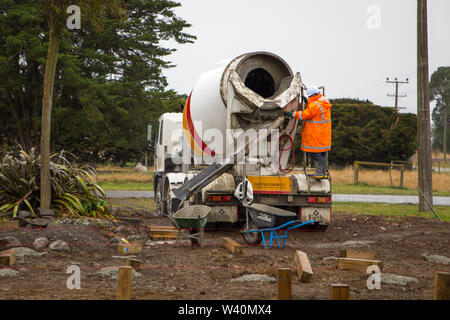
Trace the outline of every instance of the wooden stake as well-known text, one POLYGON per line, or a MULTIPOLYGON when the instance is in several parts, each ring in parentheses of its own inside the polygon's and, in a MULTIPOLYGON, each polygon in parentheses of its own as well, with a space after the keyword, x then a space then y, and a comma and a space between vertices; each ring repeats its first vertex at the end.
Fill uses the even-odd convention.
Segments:
POLYGON ((11 249, 4 251, 0 252, 0 265, 13 266, 16 260, 15 257, 15 249, 11 249))
POLYGON ((142 244, 134 243, 129 243, 125 244, 118 244, 117 249, 117 253, 120 254, 134 254, 141 253, 142 251, 142 244))
POLYGON ((345 284, 331 284, 329 288, 330 290, 330 299, 333 300, 349 300, 349 286, 345 284))
POLYGON ((278 271, 278 290, 277 299, 280 300, 291 300, 292 297, 291 292, 291 269, 287 268, 279 268, 278 271))
POLYGON ((139 271, 141 266, 141 262, 140 260, 128 258, 127 261, 127 266, 130 266, 137 271, 139 271))
POLYGON ((370 265, 377 265, 382 271, 382 261, 374 260, 359 259, 351 258, 338 258, 337 261, 337 265, 338 269, 349 270, 353 270, 365 272, 370 265))
POLYGON ((221 239, 222 243, 222 246, 232 253, 233 254, 241 254, 243 253, 242 248, 242 246, 230 238, 226 237, 222 237, 221 239))
POLYGON ((436 300, 450 300, 450 273, 444 272, 434 272, 434 286, 433 299, 436 300))
POLYGON ((294 260, 294 264, 297 271, 298 277, 298 279, 302 282, 310 282, 312 278, 313 274, 312 267, 311 269, 310 263, 307 256, 304 252, 297 250, 295 253, 294 260))
POLYGON ((117 299, 120 300, 129 300, 131 299, 131 295, 132 267, 128 266, 124 266, 119 268, 119 280, 118 291, 118 295, 117 299))
POLYGON ((377 259, 377 255, 376 252, 368 251, 358 251, 351 249, 340 250, 340 256, 344 258, 353 258, 360 259, 375 260, 377 259))

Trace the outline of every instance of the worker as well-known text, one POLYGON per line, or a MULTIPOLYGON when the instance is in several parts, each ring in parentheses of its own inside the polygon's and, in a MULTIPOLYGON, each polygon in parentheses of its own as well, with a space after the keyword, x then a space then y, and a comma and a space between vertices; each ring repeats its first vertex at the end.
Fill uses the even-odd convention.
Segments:
POLYGON ((290 118, 294 117, 299 120, 304 120, 304 124, 302 134, 302 139, 301 150, 306 151, 315 162, 316 171, 313 177, 318 180, 323 179, 328 177, 327 170, 327 153, 331 148, 331 105, 327 98, 321 94, 318 88, 314 86, 308 87, 306 92, 308 100, 307 107, 304 111, 289 112, 285 112, 286 117, 290 118))

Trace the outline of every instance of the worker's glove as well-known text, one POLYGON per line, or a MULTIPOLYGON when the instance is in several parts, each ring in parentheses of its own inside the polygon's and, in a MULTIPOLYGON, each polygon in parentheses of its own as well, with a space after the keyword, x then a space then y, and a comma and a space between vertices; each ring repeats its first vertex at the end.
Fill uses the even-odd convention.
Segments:
POLYGON ((284 113, 286 118, 290 118, 288 119, 292 118, 293 114, 293 112, 292 111, 289 111, 284 113))

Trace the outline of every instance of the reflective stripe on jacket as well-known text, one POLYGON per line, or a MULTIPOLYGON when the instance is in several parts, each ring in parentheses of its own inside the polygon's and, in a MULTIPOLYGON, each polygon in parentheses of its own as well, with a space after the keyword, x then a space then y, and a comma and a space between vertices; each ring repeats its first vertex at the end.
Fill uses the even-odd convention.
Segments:
POLYGON ((294 113, 294 118, 305 121, 302 133, 302 141, 301 150, 308 152, 322 152, 331 150, 331 105, 326 97, 320 94, 309 98, 307 108, 303 111, 298 111, 294 113))

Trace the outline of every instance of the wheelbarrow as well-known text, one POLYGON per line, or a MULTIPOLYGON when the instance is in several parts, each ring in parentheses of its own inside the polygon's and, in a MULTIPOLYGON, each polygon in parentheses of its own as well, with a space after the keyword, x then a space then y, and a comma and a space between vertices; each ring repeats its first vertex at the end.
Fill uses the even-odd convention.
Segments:
POLYGON ((314 224, 318 222, 312 220, 304 222, 295 219, 297 215, 293 212, 262 204, 254 203, 250 205, 244 205, 253 222, 251 224, 247 214, 247 227, 242 233, 244 240, 248 243, 257 245, 262 241, 265 248, 271 248, 274 240, 280 248, 286 247, 287 237, 287 232, 309 224, 314 224), (269 237, 267 238, 265 233, 269 233, 269 237), (284 240, 280 243, 279 239, 284 240), (279 230, 281 233, 277 233, 279 230))
POLYGON ((211 209, 207 206, 199 205, 194 205, 192 206, 185 207, 179 210, 171 216, 168 217, 172 224, 180 231, 184 229, 190 231, 186 234, 184 232, 182 237, 191 239, 191 246, 199 245, 203 247, 204 233, 204 228, 207 222, 207 219, 211 209))

